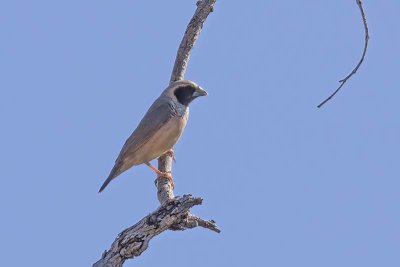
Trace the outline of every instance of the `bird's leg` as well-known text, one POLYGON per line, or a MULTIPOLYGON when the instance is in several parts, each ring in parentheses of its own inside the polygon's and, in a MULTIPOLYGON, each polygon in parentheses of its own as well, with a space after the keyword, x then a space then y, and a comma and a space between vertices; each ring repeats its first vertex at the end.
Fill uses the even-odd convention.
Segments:
POLYGON ((171 172, 162 172, 160 171, 149 162, 144 163, 151 168, 157 175, 158 177, 162 177, 168 179, 171 183, 173 189, 174 187, 174 183, 173 178, 171 172))
POLYGON ((172 158, 174 162, 175 163, 176 163, 176 159, 174 155, 174 151, 172 147, 171 149, 164 153, 167 155, 171 157, 172 157, 172 158))
POLYGON ((158 174, 161 173, 160 171, 149 162, 145 162, 145 164, 149 167, 155 172, 158 174))

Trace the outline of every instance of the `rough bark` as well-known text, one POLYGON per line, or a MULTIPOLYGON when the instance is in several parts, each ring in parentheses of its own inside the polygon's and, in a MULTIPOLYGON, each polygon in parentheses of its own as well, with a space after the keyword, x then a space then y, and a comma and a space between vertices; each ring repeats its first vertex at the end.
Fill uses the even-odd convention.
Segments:
MULTIPOLYGON (((156 181, 158 199, 161 205, 158 209, 142 219, 134 225, 124 230, 117 236, 110 249, 104 252, 100 260, 93 264, 93 267, 118 267, 122 266, 125 260, 139 256, 148 248, 149 241, 154 237, 166 230, 185 230, 200 226, 219 233, 220 231, 213 220, 204 220, 190 213, 189 209, 195 205, 199 205, 203 202, 201 198, 185 195, 181 197, 174 197, 173 188, 169 180, 164 178, 159 177, 156 181)), ((216 0, 203 0, 197 2, 197 8, 187 28, 178 50, 174 67, 171 76, 170 83, 184 78, 189 58, 190 52, 201 31, 203 24, 208 16, 213 10, 216 0)), ((173 153, 167 153, 159 158, 158 165, 159 170, 163 172, 171 172, 172 169, 173 153)))
POLYGON ((216 226, 214 221, 206 221, 189 213, 189 209, 195 205, 200 205, 203 199, 194 197, 190 195, 185 195, 180 197, 166 203, 150 214, 142 219, 134 225, 126 229, 120 233, 112 244, 109 250, 104 252, 101 259, 92 266, 95 267, 120 267, 128 259, 140 256, 147 248, 150 240, 157 235, 168 229, 175 230, 184 230, 200 226, 219 233, 219 230, 216 226))

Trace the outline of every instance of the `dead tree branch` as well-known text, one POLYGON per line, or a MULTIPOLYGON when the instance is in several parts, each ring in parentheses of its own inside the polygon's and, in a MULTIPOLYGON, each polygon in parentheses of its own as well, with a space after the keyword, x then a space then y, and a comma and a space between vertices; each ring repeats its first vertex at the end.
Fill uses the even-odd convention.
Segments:
MULTIPOLYGON (((213 220, 204 220, 190 213, 189 209, 195 205, 200 205, 203 199, 185 195, 182 197, 174 197, 173 189, 169 180, 162 178, 157 178, 156 182, 158 199, 161 205, 157 210, 145 217, 137 223, 121 232, 112 244, 110 249, 104 252, 100 260, 93 264, 93 267, 121 267, 126 260, 132 258, 137 257, 147 249, 149 241, 154 237, 166 230, 185 230, 200 226, 211 230, 218 233, 220 232, 216 224, 213 220)), ((178 50, 174 67, 171 76, 170 83, 184 78, 191 50, 201 31, 203 24, 209 15, 213 10, 216 0, 202 0, 197 2, 197 8, 187 28, 178 50)), ((159 158, 158 165, 159 170, 163 172, 171 172, 172 168, 173 154, 167 153, 159 158)))
POLYGON ((202 199, 194 197, 190 195, 185 195, 173 200, 160 207, 155 211, 142 219, 137 223, 121 232, 112 244, 110 249, 103 254, 101 259, 92 266, 95 267, 121 267, 126 260, 132 258, 140 256, 147 248, 150 240, 157 235, 168 229, 177 230, 184 230, 200 226, 219 233, 219 230, 213 221, 205 221, 193 215, 188 216, 189 209, 194 206, 202 204, 202 199))
POLYGON ((322 106, 336 95, 347 81, 356 73, 363 62, 367 51, 368 46, 369 34, 369 30, 368 28, 366 16, 363 8, 361 0, 356 0, 356 2, 360 10, 363 23, 365 32, 365 39, 363 52, 361 58, 356 66, 352 71, 350 74, 349 74, 343 79, 339 81, 340 85, 332 94, 321 103, 318 106, 318 108, 321 108, 322 106))

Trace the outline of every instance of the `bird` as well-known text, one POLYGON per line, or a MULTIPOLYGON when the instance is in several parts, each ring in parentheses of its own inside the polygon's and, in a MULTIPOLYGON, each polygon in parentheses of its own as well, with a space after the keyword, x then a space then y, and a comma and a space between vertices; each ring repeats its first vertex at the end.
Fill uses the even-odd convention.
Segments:
POLYGON ((173 181, 171 173, 161 172, 149 162, 155 159, 167 152, 173 152, 173 147, 179 139, 187 123, 189 112, 189 104, 198 97, 209 95, 206 91, 193 81, 187 80, 179 80, 170 84, 152 104, 140 122, 137 127, 126 141, 122 148, 108 177, 100 188, 99 193, 103 191, 110 182, 122 173, 134 166, 145 164, 151 168, 158 176, 164 177, 170 180, 173 187, 173 181))

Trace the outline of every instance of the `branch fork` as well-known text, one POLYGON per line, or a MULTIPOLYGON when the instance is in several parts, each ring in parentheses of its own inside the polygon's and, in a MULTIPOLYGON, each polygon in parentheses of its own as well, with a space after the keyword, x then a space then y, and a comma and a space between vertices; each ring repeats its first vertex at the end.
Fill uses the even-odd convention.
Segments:
POLYGON ((150 240, 157 235, 167 230, 178 230, 180 231, 197 227, 199 226, 213 231, 218 233, 221 232, 213 220, 204 220, 190 213, 189 209, 196 205, 201 205, 203 199, 189 195, 183 195, 185 196, 175 198, 165 203, 156 210, 142 219, 137 223, 121 232, 112 244, 110 249, 104 252, 101 259, 92 266, 95 267, 120 267, 128 259, 140 256, 147 248, 150 240))

